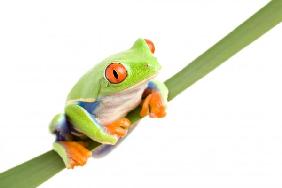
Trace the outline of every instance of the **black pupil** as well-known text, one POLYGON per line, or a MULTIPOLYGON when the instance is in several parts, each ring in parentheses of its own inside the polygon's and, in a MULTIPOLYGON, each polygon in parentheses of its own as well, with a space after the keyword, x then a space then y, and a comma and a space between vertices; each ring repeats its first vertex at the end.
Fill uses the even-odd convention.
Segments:
POLYGON ((116 70, 113 70, 113 74, 116 79, 118 79, 118 74, 116 70))

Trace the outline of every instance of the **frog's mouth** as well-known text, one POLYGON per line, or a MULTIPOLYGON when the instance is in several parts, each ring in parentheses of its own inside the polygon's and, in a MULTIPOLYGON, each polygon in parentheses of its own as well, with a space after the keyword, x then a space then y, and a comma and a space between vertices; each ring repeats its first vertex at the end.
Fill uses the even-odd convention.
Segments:
POLYGON ((139 86, 147 85, 148 82, 153 79, 158 75, 156 74, 153 75, 146 79, 141 81, 134 85, 123 90, 126 91, 131 90, 137 88, 141 87, 139 86))
POLYGON ((155 75, 153 76, 152 76, 147 79, 141 81, 133 86, 127 88, 119 92, 112 94, 113 95, 118 98, 120 97, 120 99, 124 98, 126 95, 126 97, 131 96, 138 96, 138 93, 143 93, 144 91, 148 86, 148 82, 157 76, 155 75))

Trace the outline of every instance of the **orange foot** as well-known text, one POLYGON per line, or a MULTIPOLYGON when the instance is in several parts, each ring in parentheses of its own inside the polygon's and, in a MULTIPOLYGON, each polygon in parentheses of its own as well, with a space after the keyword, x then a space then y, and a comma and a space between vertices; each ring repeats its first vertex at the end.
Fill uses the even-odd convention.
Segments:
POLYGON ((106 126, 107 131, 113 135, 117 135, 119 137, 123 137, 127 134, 128 130, 128 129, 131 124, 130 120, 126 118, 121 118, 117 120, 106 126))
POLYGON ((143 117, 144 117, 148 115, 152 118, 161 118, 165 116, 166 114, 165 108, 165 104, 159 91, 153 91, 147 95, 142 104, 142 107, 140 112, 140 116, 143 117))
POLYGON ((82 165, 86 164, 87 160, 92 154, 92 152, 85 148, 83 143, 82 142, 68 141, 60 141, 59 144, 61 144, 65 149, 66 155, 66 159, 64 160, 67 168, 71 168, 72 169, 76 166, 84 166, 82 165))

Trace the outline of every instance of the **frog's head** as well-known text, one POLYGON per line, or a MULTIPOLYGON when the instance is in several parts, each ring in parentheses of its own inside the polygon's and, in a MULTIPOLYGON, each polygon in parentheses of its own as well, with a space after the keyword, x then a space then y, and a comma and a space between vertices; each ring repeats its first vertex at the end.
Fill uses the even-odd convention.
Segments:
POLYGON ((160 66, 156 59, 153 55, 155 49, 154 45, 151 41, 143 39, 138 39, 131 48, 126 51, 113 55, 107 58, 100 63, 95 66, 82 77, 80 79, 72 89, 68 96, 68 100, 79 100, 92 101, 99 97, 116 93, 127 89, 133 87, 137 86, 149 80, 156 75, 160 68, 160 66))
POLYGON ((100 90, 99 95, 102 96, 118 92, 133 87, 137 86, 145 82, 155 76, 158 72, 160 68, 160 64, 156 61, 158 60, 153 56, 155 49, 154 44, 150 40, 142 39, 138 39, 130 49, 115 55, 111 56, 103 61, 100 65, 100 69, 103 69, 104 76, 101 80, 100 85, 100 90))

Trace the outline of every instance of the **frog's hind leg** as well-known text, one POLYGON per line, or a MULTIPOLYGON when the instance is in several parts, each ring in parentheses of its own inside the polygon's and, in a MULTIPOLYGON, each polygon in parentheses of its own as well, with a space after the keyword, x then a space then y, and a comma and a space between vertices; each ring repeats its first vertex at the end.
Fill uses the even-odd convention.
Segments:
POLYGON ((59 155, 62 158, 64 163, 67 168, 73 168, 76 166, 81 166, 85 164, 92 153, 87 149, 86 148, 87 142, 80 141, 76 141, 76 140, 80 140, 79 138, 74 135, 73 136, 73 131, 70 124, 67 120, 64 114, 59 114, 54 117, 49 126, 50 132, 56 135, 56 140, 53 145, 53 148, 59 155))

